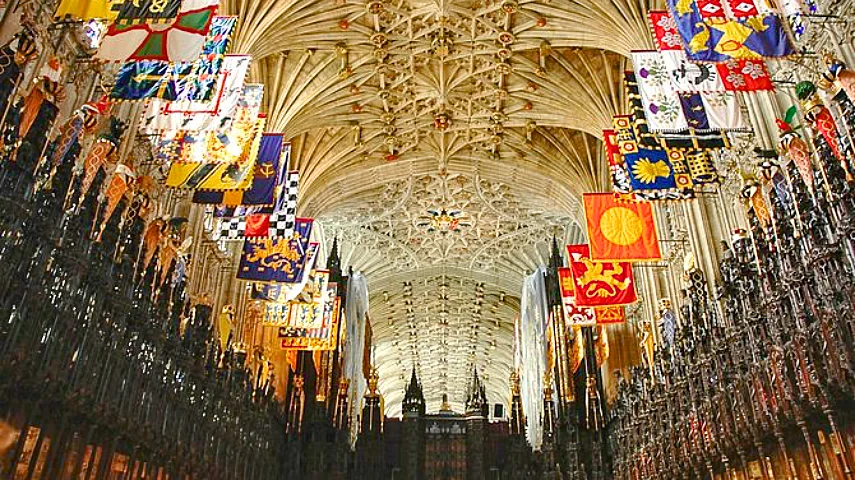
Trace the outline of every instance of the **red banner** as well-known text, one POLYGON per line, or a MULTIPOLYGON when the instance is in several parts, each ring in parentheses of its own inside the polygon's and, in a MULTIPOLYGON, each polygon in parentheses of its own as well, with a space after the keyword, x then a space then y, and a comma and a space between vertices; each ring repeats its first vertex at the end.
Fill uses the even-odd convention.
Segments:
POLYGON ((613 193, 587 193, 583 195, 591 258, 600 261, 642 261, 659 260, 661 257, 651 204, 622 198, 619 202, 613 193))
POLYGON ((625 310, 623 306, 611 306, 609 307, 603 307, 595 308, 596 321, 597 325, 624 323, 626 321, 625 310))
POLYGON ((658 10, 649 12, 648 16, 654 36, 655 43, 659 51, 674 50, 683 50, 680 34, 677 29, 676 23, 669 12, 658 10))
POLYGON ((567 245, 574 284, 575 302, 576 306, 600 307, 625 305, 635 303, 637 298, 631 264, 627 262, 607 262, 591 261, 588 245, 567 245))
POLYGON ((716 67, 718 71, 726 90, 731 91, 765 91, 774 90, 774 86, 766 65, 765 60, 758 60, 744 59, 740 60, 732 59, 725 62, 717 63, 716 67))
POLYGON ((569 325, 576 326, 592 326, 596 324, 596 316, 593 308, 582 307, 576 306, 574 282, 571 268, 559 268, 558 273, 562 299, 563 308, 566 320, 569 325))

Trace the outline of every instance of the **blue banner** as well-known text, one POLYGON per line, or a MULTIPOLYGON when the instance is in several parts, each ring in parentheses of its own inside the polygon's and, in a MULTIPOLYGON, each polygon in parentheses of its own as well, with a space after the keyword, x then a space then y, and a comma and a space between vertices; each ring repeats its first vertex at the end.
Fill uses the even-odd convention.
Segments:
POLYGON ((763 57, 781 57, 793 55, 796 51, 783 26, 781 19, 776 15, 767 13, 744 18, 704 18, 695 0, 667 0, 668 8, 675 21, 688 57, 695 61, 720 63, 732 59, 757 59, 763 57))
POLYGON ((313 224, 313 219, 297 218, 293 235, 289 238, 249 238, 245 240, 237 275, 239 279, 271 283, 297 283, 302 280, 308 257, 309 248, 309 240, 313 224))
POLYGON ((193 202, 201 204, 225 204, 231 206, 243 205, 248 206, 273 206, 277 184, 284 176, 283 172, 287 165, 281 161, 281 156, 283 144, 283 138, 281 134, 264 134, 261 140, 252 183, 248 190, 231 192, 199 191, 194 192, 193 202))
POLYGON ((630 178, 630 182, 634 191, 657 190, 668 190, 677 188, 674 171, 665 150, 656 150, 640 148, 634 152, 625 154, 624 157, 630 178))

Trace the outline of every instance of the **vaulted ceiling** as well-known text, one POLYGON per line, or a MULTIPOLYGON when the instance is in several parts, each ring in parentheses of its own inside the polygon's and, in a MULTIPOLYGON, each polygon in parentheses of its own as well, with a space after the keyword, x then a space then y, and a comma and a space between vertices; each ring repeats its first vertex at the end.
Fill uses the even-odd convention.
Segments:
POLYGON ((505 402, 513 356, 513 322, 518 313, 522 277, 546 261, 552 236, 562 240, 578 235, 580 193, 608 186, 608 172, 598 137, 624 103, 620 77, 630 50, 652 47, 645 14, 651 6, 647 0, 407 0, 385 1, 331 0, 223 0, 225 12, 242 16, 242 27, 231 51, 254 55, 251 80, 265 83, 269 131, 283 131, 293 144, 292 158, 301 172, 300 213, 320 220, 327 241, 339 237, 345 265, 364 272, 369 280, 376 361, 388 415, 398 414, 410 368, 416 366, 424 385, 429 410, 436 410, 445 392, 457 410, 462 410, 466 381, 474 365, 483 373, 490 403, 505 402))

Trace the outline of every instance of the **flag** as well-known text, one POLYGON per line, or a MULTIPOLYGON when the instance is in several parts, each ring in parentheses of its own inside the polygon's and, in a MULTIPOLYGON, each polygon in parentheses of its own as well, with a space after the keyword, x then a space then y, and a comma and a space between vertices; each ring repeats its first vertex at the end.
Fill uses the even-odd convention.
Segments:
MULTIPOLYGON (((310 275, 304 275, 301 282, 293 284, 281 284, 277 283, 271 284, 263 284, 255 283, 251 292, 251 297, 254 299, 276 302, 287 302, 296 299, 304 289, 309 279, 310 275)), ((306 264, 303 270, 310 271, 315 268, 317 256, 319 249, 319 243, 310 243, 306 264)))
POLYGON ((603 142, 609 167, 614 192, 620 194, 627 194, 632 192, 632 187, 623 157, 618 144, 618 139, 617 132, 612 129, 607 129, 603 131, 603 142))
MULTIPOLYGON (((682 61, 683 59, 691 65, 702 65, 706 68, 715 68, 723 88, 730 91, 751 92, 761 90, 775 90, 764 59, 736 59, 732 58, 720 63, 704 63, 692 62, 684 51, 677 25, 670 13, 662 10, 653 10, 648 13, 648 17, 653 33, 653 39, 656 43, 656 48, 668 58, 668 55, 675 55, 682 61)), ((799 1, 797 0, 784 0, 788 1, 799 1)))
POLYGON ((601 325, 623 323, 626 321, 625 307, 621 306, 612 306, 608 307, 598 307, 594 309, 596 318, 596 324, 601 325))
POLYGON ((590 260, 588 245, 567 245, 569 256, 570 266, 574 281, 576 305, 580 306, 599 307, 625 305, 635 303, 637 298, 631 264, 627 262, 602 262, 590 260))
POLYGON ((689 92, 679 92, 680 99, 687 122, 692 129, 698 131, 709 131, 713 130, 724 131, 743 131, 747 129, 739 104, 732 92, 703 92, 699 93, 689 92))
POLYGON ((126 100, 141 100, 149 98, 159 98, 170 101, 183 100, 203 101, 212 98, 228 47, 238 19, 232 16, 216 16, 213 20, 200 56, 193 63, 171 63, 158 60, 145 60, 126 62, 118 72, 110 94, 110 98, 126 100))
POLYGON ((263 85, 245 85, 244 81, 252 58, 246 55, 226 55, 219 75, 214 93, 208 101, 186 100, 171 102, 153 98, 141 119, 141 130, 148 134, 159 134, 165 131, 179 131, 190 132, 207 131, 227 128, 235 111, 241 103, 247 106, 259 105, 259 110, 263 95, 263 85))
POLYGON ((618 202, 613 193, 587 193, 583 195, 590 250, 590 258, 599 261, 641 261, 660 260, 661 256, 652 208, 649 203, 623 200, 618 202))
POLYGON ((722 0, 666 0, 667 5, 681 37, 685 51, 691 60, 705 62, 722 62, 732 58, 737 59, 758 59, 764 57, 781 57, 793 55, 796 51, 785 31, 780 19, 769 6, 765 0, 728 0, 728 9, 724 7, 722 0))
MULTIPOLYGON (((303 276, 309 279, 298 292, 297 298, 285 301, 267 301, 263 321, 264 325, 281 326, 297 329, 317 329, 323 327, 325 303, 329 300, 329 284, 330 272, 326 270, 313 270, 307 275, 303 276)), ((316 249, 318 244, 312 244, 316 249)))
POLYGON ((562 267, 558 269, 559 285, 561 293, 563 309, 566 321, 569 325, 578 327, 587 326, 592 326, 596 324, 595 312, 593 308, 583 307, 579 307, 576 303, 574 282, 571 269, 562 267))
POLYGON ((313 219, 298 219, 293 234, 286 238, 249 238, 245 239, 237 274, 237 278, 259 282, 284 283, 299 283, 302 279, 306 263, 310 237, 313 223, 313 219))
POLYGON ((690 200, 695 197, 694 185, 688 172, 684 152, 678 149, 653 149, 639 146, 633 133, 632 116, 614 116, 613 121, 616 142, 619 156, 613 156, 609 161, 618 165, 614 169, 623 172, 617 176, 623 181, 620 193, 634 193, 639 200, 650 201, 690 200))
MULTIPOLYGON (((656 10, 649 12, 648 16, 657 48, 670 61, 676 60, 688 62, 687 68, 693 69, 692 65, 707 69, 715 68, 717 72, 717 78, 723 88, 729 91, 747 91, 774 90, 765 61, 761 59, 729 59, 720 63, 704 63, 692 62, 684 50, 676 22, 667 11, 656 10), (669 55, 675 55, 672 60, 669 55)), ((697 91, 706 90, 698 87, 697 91)), ((790 2, 799 0, 784 0, 790 2)), ((702 73, 707 76, 707 71, 702 73)), ((691 87, 684 90, 692 90, 691 87)))
POLYGON ((678 188, 674 175, 674 171, 668 159, 667 153, 663 150, 637 149, 633 152, 628 153, 624 156, 632 187, 634 191, 643 190, 670 190, 678 188))
POLYGON ((660 52, 654 51, 635 51, 631 53, 635 76, 644 111, 644 116, 651 131, 685 131, 689 128, 680 97, 673 87, 670 74, 660 52))
POLYGON ((629 71, 624 73, 624 84, 626 88, 632 122, 632 130, 639 147, 658 148, 667 148, 705 150, 728 148, 730 144, 727 135, 720 131, 715 130, 704 132, 695 130, 665 131, 653 131, 650 127, 646 118, 646 108, 639 90, 639 85, 633 72, 629 71))
POLYGON ((287 236, 294 227, 297 211, 298 192, 299 180, 299 172, 293 171, 289 173, 283 190, 279 191, 276 207, 274 212, 271 216, 271 229, 270 234, 272 237, 287 236))
POLYGON ((322 327, 311 329, 297 329, 285 327, 279 327, 280 348, 287 350, 328 351, 337 349, 338 343, 338 327, 341 305, 341 299, 332 292, 337 291, 337 284, 331 282, 329 286, 330 294, 324 306, 324 313, 322 327))
POLYGON ((719 72, 722 81, 726 90, 731 91, 770 91, 775 89, 770 76, 765 60, 737 59, 730 59, 724 62, 715 64, 719 72))
POLYGON ((683 51, 682 41, 676 23, 669 12, 661 10, 653 10, 648 13, 648 17, 656 45, 658 50, 663 52, 668 51, 683 51))
POLYGON ((113 8, 117 12, 116 23, 129 24, 148 22, 149 23, 165 23, 177 17, 182 5, 182 0, 118 0, 113 8))
POLYGON ((698 131, 703 132, 712 130, 733 131, 743 131, 748 129, 742 116, 738 100, 734 94, 725 91, 717 70, 713 65, 697 65, 690 62, 679 52, 636 51, 632 53, 635 76, 645 115, 650 130, 664 132, 698 131))
POLYGON ((559 284, 561 292, 564 313, 567 324, 574 327, 579 327, 606 324, 623 323, 625 320, 625 311, 623 306, 598 307, 594 308, 590 307, 580 307, 576 305, 575 296, 575 288, 571 269, 563 267, 558 268, 559 284))
POLYGON ((216 240, 242 240, 248 237, 265 237, 269 224, 269 215, 265 214, 253 214, 251 215, 239 215, 231 217, 218 219, 219 223, 217 229, 218 234, 216 240), (247 226, 250 225, 252 234, 247 236, 247 226), (259 224, 264 223, 264 225, 259 224), (264 234, 259 233, 264 232, 264 234))
POLYGON ((290 236, 295 227, 296 209, 291 214, 283 212, 246 214, 220 219, 219 234, 218 239, 227 240, 241 240, 245 238, 257 238, 262 237, 281 238, 290 236))
POLYGON ((219 191, 247 190, 251 187, 265 119, 257 118, 254 125, 236 126, 226 133, 209 132, 205 145, 205 161, 179 161, 171 164, 165 183, 167 187, 219 191))
POLYGON ((156 26, 148 23, 136 24, 113 23, 107 29, 96 57, 103 61, 121 62, 129 60, 159 60, 167 62, 192 62, 198 58, 205 43, 206 37, 218 8, 219 0, 184 0, 180 11, 175 19, 167 26, 156 26))
POLYGON ((228 206, 246 205, 251 206, 270 206, 274 204, 277 182, 285 176, 280 173, 288 167, 280 162, 283 145, 283 138, 281 134, 262 134, 251 186, 248 190, 227 192, 203 191, 195 191, 192 202, 202 204, 222 204, 228 206))
POLYGON ((95 19, 112 20, 116 18, 118 12, 113 9, 114 0, 61 0, 59 5, 55 13, 56 18, 61 19, 67 17, 82 20, 90 20, 95 19))
POLYGON ((184 132, 177 149, 175 159, 181 162, 216 163, 233 163, 246 154, 245 149, 246 143, 261 135, 264 130, 258 131, 259 125, 264 123, 264 115, 260 115, 260 98, 256 96, 256 85, 246 85, 243 90, 243 94, 231 114, 225 121, 222 128, 217 131, 197 132, 184 132))
POLYGON ((295 228, 297 207, 297 198, 299 174, 296 170, 288 173, 285 188, 278 193, 275 210, 271 213, 254 213, 242 212, 232 213, 230 218, 220 218, 219 239, 235 240, 247 237, 260 237, 281 238, 290 236, 295 228))

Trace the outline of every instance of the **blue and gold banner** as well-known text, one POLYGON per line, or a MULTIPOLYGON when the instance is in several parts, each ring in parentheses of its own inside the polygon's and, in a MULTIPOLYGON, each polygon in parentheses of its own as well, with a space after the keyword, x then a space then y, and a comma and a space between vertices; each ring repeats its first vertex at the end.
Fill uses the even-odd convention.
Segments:
POLYGON ((303 270, 304 274, 298 283, 285 284, 277 283, 252 283, 253 287, 251 291, 251 298, 255 300, 263 300, 269 302, 283 303, 292 301, 301 295, 305 289, 307 284, 312 278, 312 274, 307 272, 314 272, 314 268, 320 246, 319 243, 310 243, 309 249, 303 270))
POLYGON ((673 167, 668 159, 667 153, 663 150, 639 149, 624 156, 633 190, 668 190, 677 188, 673 167))
POLYGON ((633 193, 638 200, 653 201, 687 200, 695 197, 694 185, 688 171, 684 152, 676 149, 658 149, 641 146, 635 138, 632 125, 633 117, 626 115, 613 117, 612 155, 609 161, 614 181, 621 180, 614 185, 620 188, 620 193, 633 193), (615 171, 619 171, 622 175, 615 175, 615 171))
POLYGON ((718 0, 667 0, 668 8, 675 21, 687 55, 691 60, 705 62, 722 62, 732 59, 757 59, 765 57, 783 57, 795 54, 796 51, 783 26, 781 19, 769 9, 758 10, 758 6, 748 0, 740 0, 738 7, 744 5, 750 8, 751 15, 735 14, 743 11, 730 3, 728 9, 718 0))
POLYGON ((287 238, 246 238, 237 273, 237 278, 245 280, 268 283, 300 283, 305 273, 309 247, 309 241, 314 219, 298 218, 292 236, 287 238))
POLYGON ((237 190, 228 192, 206 191, 195 191, 192 202, 202 204, 219 204, 227 206, 268 206, 273 205, 278 180, 286 178, 283 173, 288 167, 280 161, 283 145, 283 136, 279 134, 266 134, 262 136, 255 167, 252 183, 249 189, 244 191, 237 190))

